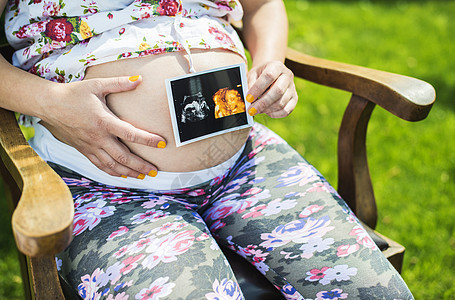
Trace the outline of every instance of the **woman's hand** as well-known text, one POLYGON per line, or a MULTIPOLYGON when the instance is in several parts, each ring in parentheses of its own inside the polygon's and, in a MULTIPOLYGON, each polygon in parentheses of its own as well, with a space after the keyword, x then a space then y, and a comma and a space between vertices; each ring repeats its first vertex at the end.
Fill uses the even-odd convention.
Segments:
POLYGON ((89 159, 98 168, 113 176, 132 177, 143 179, 145 175, 156 176, 157 170, 155 166, 132 153, 119 139, 154 147, 163 148, 167 145, 162 137, 137 128, 132 125, 117 118, 106 105, 106 96, 111 93, 123 92, 135 89, 143 79, 139 76, 125 77, 92 79, 71 83, 58 85, 56 93, 60 97, 51 106, 47 107, 45 116, 40 116, 45 126, 61 141, 74 147, 89 159))
POLYGON ((252 104, 249 109, 249 114, 253 116, 259 113, 265 113, 273 118, 280 118, 288 116, 293 110, 297 104, 298 98, 294 82, 294 75, 281 61, 272 61, 252 68, 248 74, 248 80, 249 90, 246 100, 252 104))

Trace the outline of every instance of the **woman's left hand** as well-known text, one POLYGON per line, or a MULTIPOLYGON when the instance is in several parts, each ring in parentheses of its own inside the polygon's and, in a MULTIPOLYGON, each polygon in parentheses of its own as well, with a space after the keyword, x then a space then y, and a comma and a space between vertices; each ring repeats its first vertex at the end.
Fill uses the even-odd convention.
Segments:
POLYGON ((288 116, 293 110, 297 104, 298 98, 294 81, 294 74, 282 62, 276 61, 272 61, 253 68, 248 73, 248 79, 249 91, 247 97, 247 101, 252 103, 248 111, 250 115, 255 115, 259 113, 264 113, 273 118, 280 118, 288 116))

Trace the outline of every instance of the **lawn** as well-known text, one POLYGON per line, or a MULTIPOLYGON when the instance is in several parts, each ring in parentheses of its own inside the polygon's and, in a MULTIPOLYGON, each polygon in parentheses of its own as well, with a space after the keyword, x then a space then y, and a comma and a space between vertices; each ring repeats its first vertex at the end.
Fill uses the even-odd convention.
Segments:
MULTIPOLYGON (((285 0, 290 22, 289 43, 291 47, 319 57, 361 65, 416 77, 429 82, 436 88, 437 101, 426 120, 416 123, 411 123, 398 119, 377 107, 373 113, 369 128, 367 141, 370 167, 379 210, 378 230, 400 242, 407 247, 402 275, 417 299, 455 299, 455 183, 455 102, 452 98, 455 94, 455 20, 455 1, 357 1, 351 0, 325 1, 285 0)), ((287 119, 275 120, 262 116, 257 119, 272 128, 287 140, 335 185, 337 180, 336 168, 336 136, 342 113, 349 99, 350 94, 326 88, 297 79, 300 100, 297 109, 287 119)), ((21 299, 21 283, 9 225, 6 219, 6 204, 0 200, 0 225, 3 229, 0 235, 0 299, 21 299)))

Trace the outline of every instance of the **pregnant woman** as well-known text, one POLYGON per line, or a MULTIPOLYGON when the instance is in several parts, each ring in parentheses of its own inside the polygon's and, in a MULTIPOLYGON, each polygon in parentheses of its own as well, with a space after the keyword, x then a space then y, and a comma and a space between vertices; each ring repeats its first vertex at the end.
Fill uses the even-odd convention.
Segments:
POLYGON ((277 118, 286 116, 296 107, 297 97, 292 74, 283 64, 287 40, 287 21, 283 2, 279 0, 76 0, 72 1, 22 0, 11 1, 1 0, 1 11, 6 7, 6 31, 9 42, 16 50, 12 66, 0 57, 0 106, 21 113, 20 122, 36 129, 30 143, 40 156, 47 161, 69 186, 75 202, 74 238, 69 247, 56 258, 59 272, 68 285, 84 299, 244 299, 238 283, 218 244, 223 244, 245 258, 276 286, 287 299, 328 299, 367 298, 376 295, 387 298, 411 299, 412 295, 399 275, 382 255, 345 203, 323 177, 282 139, 260 124, 177 147, 174 140, 165 84, 166 79, 196 71, 202 71, 246 62, 243 45, 229 22, 243 20, 243 34, 252 58, 252 66, 248 73, 248 113, 253 116, 261 112, 277 118))

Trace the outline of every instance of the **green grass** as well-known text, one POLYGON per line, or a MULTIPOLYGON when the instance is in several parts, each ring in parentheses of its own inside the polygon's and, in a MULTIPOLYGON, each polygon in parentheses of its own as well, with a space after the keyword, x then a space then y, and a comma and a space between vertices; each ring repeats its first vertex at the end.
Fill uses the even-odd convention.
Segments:
MULTIPOLYGON (((455 33, 455 1, 320 1, 286 0, 290 24, 289 45, 294 48, 315 56, 384 70, 416 77, 434 84, 437 94, 437 101, 426 120, 416 123, 410 123, 399 119, 377 107, 373 113, 368 131, 367 142, 370 168, 379 210, 378 230, 407 246, 402 275, 417 299, 455 299, 455 206, 453 202, 455 198, 455 100, 455 44, 453 40, 455 33)), ((342 113, 351 95, 298 80, 299 105, 287 120, 274 120, 263 118, 264 122, 284 137, 326 176, 336 186, 336 132, 340 123, 342 113)))
MULTIPOLYGON (((379 231, 400 242, 407 247, 402 275, 417 299, 455 299, 455 206, 453 202, 455 198, 455 102, 452 98, 455 94, 455 20, 455 1, 357 1, 351 0, 325 1, 285 0, 290 20, 289 46, 319 57, 361 65, 420 78, 433 84, 437 93, 437 101, 426 121, 411 123, 398 119, 377 107, 373 113, 369 128, 367 141, 370 167, 379 210, 379 231)), ((335 185, 337 180, 336 167, 336 136, 342 113, 349 99, 349 94, 297 80, 300 100, 297 109, 286 119, 274 120, 264 117, 257 118, 281 135, 312 163, 335 185)), ((21 290, 17 262, 6 217, 4 200, 0 202, 2 232, 0 236, 0 299, 21 299, 21 290)))

